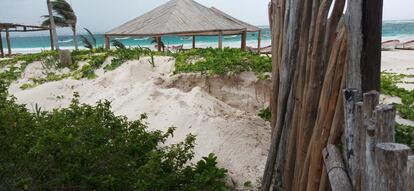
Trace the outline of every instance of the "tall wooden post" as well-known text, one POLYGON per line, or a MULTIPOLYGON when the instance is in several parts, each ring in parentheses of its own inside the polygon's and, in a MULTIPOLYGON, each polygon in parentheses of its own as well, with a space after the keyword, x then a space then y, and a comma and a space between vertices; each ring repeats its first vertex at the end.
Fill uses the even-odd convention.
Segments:
POLYGON ((106 49, 110 49, 110 37, 106 35, 105 36, 105 47, 106 49))
POLYGON ((6 38, 8 50, 8 56, 11 56, 12 54, 11 50, 11 46, 10 37, 9 30, 10 29, 6 28, 6 38))
POLYGON ((243 31, 241 37, 241 50, 244 51, 246 50, 246 46, 247 36, 247 32, 245 31, 243 31))
POLYGON ((223 34, 220 30, 218 37, 218 48, 221 49, 222 49, 223 34))
POLYGON ((54 46, 53 35, 52 29, 49 29, 50 38, 50 42, 51 50, 54 50, 54 46))
POLYGON ((195 49, 196 40, 196 36, 194 34, 192 37, 192 48, 195 49))
POLYGON ((161 52, 162 49, 161 44, 161 37, 156 37, 157 45, 158 52, 161 52))
POLYGON ((1 32, 2 32, 0 29, 0 55, 2 59, 4 57, 4 53, 3 46, 2 37, 1 32))
POLYGON ((261 49, 260 51, 261 47, 261 30, 259 30, 258 33, 258 53, 260 53, 261 49))
POLYGON ((380 84, 381 62, 381 48, 382 26, 383 4, 383 0, 363 0, 362 20, 363 48, 362 58, 361 63, 361 84, 363 93, 373 90, 380 91, 380 84))

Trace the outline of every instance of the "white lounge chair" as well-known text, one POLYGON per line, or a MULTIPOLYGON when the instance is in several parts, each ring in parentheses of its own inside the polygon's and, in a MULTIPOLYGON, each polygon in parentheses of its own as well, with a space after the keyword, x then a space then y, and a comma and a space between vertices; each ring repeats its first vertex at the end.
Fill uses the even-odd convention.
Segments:
POLYGON ((399 40, 390 40, 382 42, 381 49, 384 51, 390 51, 396 49, 397 45, 401 43, 400 42, 399 40))

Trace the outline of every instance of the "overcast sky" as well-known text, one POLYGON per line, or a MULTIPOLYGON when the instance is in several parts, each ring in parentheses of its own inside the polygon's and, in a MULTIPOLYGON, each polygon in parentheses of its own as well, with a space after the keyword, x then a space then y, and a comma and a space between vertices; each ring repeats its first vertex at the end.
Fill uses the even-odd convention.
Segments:
MULTIPOLYGON (((156 7, 168 1, 169 0, 68 0, 73 7, 78 17, 78 28, 86 27, 95 32, 105 32, 156 7)), ((209 7, 214 6, 226 12, 235 17, 255 25, 268 25, 267 6, 269 0, 196 0, 200 3, 209 7)), ((0 0, 0 22, 8 22, 26 24, 40 24, 41 20, 40 16, 47 13, 46 0, 0 0)), ((414 20, 414 0, 384 0, 384 20, 414 20)))

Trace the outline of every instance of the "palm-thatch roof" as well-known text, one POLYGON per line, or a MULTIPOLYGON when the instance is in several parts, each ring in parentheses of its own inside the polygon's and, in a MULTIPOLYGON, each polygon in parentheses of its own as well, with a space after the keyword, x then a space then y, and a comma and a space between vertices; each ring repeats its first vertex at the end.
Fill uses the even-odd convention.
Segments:
POLYGON ((173 35, 217 35, 218 33, 227 34, 240 34, 244 31, 251 32, 259 31, 261 29, 234 18, 215 8, 209 8, 202 5, 193 0, 172 0, 160 6, 149 12, 126 23, 106 33, 109 36, 150 36, 173 35))

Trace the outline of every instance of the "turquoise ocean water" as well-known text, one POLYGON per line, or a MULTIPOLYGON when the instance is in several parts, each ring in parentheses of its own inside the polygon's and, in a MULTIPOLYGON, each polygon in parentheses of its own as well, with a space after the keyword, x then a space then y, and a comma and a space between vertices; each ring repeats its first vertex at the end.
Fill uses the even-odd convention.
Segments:
MULTIPOLYGON (((383 28, 383 40, 398 39, 402 41, 414 40, 414 20, 412 21, 384 21, 383 28)), ((27 52, 37 52, 50 49, 50 43, 49 36, 33 36, 17 37, 11 37, 12 48, 14 52, 26 53, 27 52)), ((162 39, 166 46, 180 45, 182 44, 186 47, 190 47, 192 42, 192 37, 168 36, 164 36, 162 39)), ((127 46, 140 46, 153 47, 152 40, 151 38, 136 38, 133 37, 129 38, 116 38, 127 46)), ((218 38, 215 36, 197 36, 196 38, 198 47, 217 47, 218 38)), ((224 46, 236 47, 240 46, 240 35, 234 35, 232 36, 224 36, 224 46)), ((73 49, 73 41, 71 35, 59 35, 59 43, 62 48, 73 49)), ((262 27, 262 46, 270 45, 270 32, 268 27, 262 27)), ((248 33, 247 44, 256 48, 258 35, 257 33, 248 33)), ((103 46, 104 42, 103 34, 97 34, 96 37, 98 42, 98 46, 103 46)), ((3 33, 3 47, 6 47, 5 39, 3 33)), ((83 44, 79 37, 79 46, 83 48, 83 44)))

